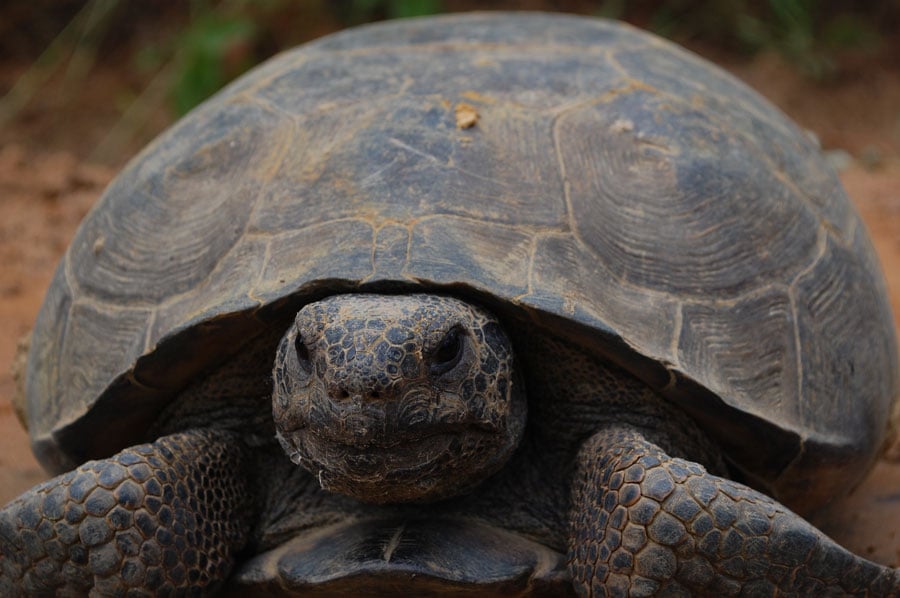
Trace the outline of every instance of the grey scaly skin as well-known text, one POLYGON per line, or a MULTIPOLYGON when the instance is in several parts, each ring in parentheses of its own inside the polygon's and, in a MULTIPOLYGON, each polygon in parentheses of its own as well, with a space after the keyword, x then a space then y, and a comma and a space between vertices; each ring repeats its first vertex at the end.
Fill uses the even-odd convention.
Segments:
POLYGON ((574 483, 569 545, 570 565, 577 590, 583 595, 645 596, 659 594, 669 596, 711 595, 896 596, 900 580, 897 571, 869 562, 845 550, 800 517, 771 498, 734 481, 710 474, 699 464, 671 456, 647 439, 638 428, 612 427, 599 432, 583 445, 578 457, 578 475, 574 483))
POLYGON ((292 459, 315 475, 325 489, 373 503, 432 501, 468 491, 496 471, 508 460, 523 434, 527 407, 520 381, 513 379, 511 344, 497 321, 484 311, 444 297, 414 295, 385 301, 380 295, 322 301, 303 309, 280 345, 276 361, 273 409, 281 445, 292 459))
POLYGON ((166 436, 152 443, 131 447, 106 460, 93 461, 31 489, 5 507, 0 516, 0 595, 124 595, 167 595, 179 589, 193 589, 195 593, 218 586, 233 567, 235 554, 247 541, 250 524, 247 501, 251 498, 247 482, 249 475, 239 439, 221 431, 197 430, 166 436))
POLYGON ((273 533, 313 527, 365 509, 416 512, 419 516, 461 514, 527 535, 568 554, 575 592, 584 595, 827 593, 881 596, 898 594, 898 573, 850 554, 776 501, 729 479, 717 447, 690 421, 630 376, 559 341, 512 329, 509 336, 490 313, 455 299, 428 295, 339 295, 304 307, 277 347, 271 405, 261 408, 249 396, 258 385, 258 372, 241 379, 242 361, 197 387, 186 402, 161 419, 159 439, 89 463, 26 492, 0 512, 0 594, 164 595, 184 590, 200 595, 223 584, 240 555, 273 545, 273 533), (274 457, 274 443, 265 444, 266 430, 275 435, 287 455, 310 473, 274 457), (274 429, 259 422, 269 408, 274 415, 274 429))

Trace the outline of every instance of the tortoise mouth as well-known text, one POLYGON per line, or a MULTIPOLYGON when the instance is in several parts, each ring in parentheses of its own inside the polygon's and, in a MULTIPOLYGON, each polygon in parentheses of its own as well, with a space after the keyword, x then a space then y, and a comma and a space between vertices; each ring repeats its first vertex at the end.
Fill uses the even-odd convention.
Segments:
POLYGON ((427 468, 443 455, 458 450, 460 434, 435 432, 427 435, 408 435, 399 439, 363 439, 357 442, 348 443, 330 439, 324 439, 313 431, 300 431, 298 436, 299 446, 303 446, 309 460, 328 466, 327 469, 341 469, 359 482, 372 482, 391 477, 396 477, 408 471, 427 468))
POLYGON ((429 502, 468 492, 503 465, 516 445, 508 437, 468 426, 450 429, 443 426, 430 428, 429 433, 404 434, 386 439, 365 437, 349 443, 320 435, 315 429, 301 428, 290 433, 278 432, 278 438, 291 460, 314 475, 323 489, 343 494, 364 502, 377 504, 411 502, 429 502))
POLYGON ((276 408, 275 416, 278 428, 285 432, 309 434, 309 441, 336 446, 389 449, 439 435, 463 435, 475 432, 490 434, 505 434, 506 421, 483 409, 477 411, 458 395, 447 396, 430 389, 424 390, 416 385, 393 392, 384 391, 375 398, 366 399, 355 393, 342 400, 335 400, 320 383, 312 389, 291 397, 280 416, 276 408))
POLYGON ((357 421, 351 430, 344 430, 347 426, 336 421, 329 425, 304 425, 284 430, 285 436, 290 436, 307 445, 317 445, 348 453, 377 450, 401 453, 408 451, 412 447, 438 440, 480 435, 486 438, 498 435, 499 431, 489 424, 480 422, 430 422, 417 425, 401 425, 389 426, 377 420, 357 421))
POLYGON ((417 518, 389 517, 342 523, 307 531, 270 551, 256 556, 242 565, 233 578, 235 586, 278 588, 283 592, 310 593, 317 595, 382 595, 450 593, 485 596, 534 595, 571 596, 572 588, 564 554, 514 532, 466 518, 417 518))

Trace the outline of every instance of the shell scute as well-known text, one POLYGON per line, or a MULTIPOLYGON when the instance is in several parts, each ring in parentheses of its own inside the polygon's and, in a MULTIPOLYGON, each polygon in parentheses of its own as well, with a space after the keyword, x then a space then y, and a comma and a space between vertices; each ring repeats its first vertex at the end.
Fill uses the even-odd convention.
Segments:
POLYGON ((172 296, 193 290, 219 263, 241 237, 257 196, 267 177, 267 163, 279 137, 280 119, 251 103, 221 103, 213 110, 202 110, 177 125, 147 150, 111 184, 104 196, 79 229, 68 256, 77 289, 88 296, 112 303, 128 302, 154 307, 172 296))

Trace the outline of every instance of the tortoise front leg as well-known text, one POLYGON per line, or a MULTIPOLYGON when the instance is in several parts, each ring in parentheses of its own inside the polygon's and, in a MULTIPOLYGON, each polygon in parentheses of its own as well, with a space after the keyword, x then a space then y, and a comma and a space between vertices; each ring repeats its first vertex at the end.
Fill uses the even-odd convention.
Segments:
POLYGON ((848 595, 875 596, 900 595, 900 575, 898 571, 872 563, 843 549, 810 524, 773 499, 736 482, 710 474, 698 463, 671 457, 634 428, 607 428, 593 436, 581 449, 573 489, 569 549, 570 568, 578 593, 585 596, 708 595, 848 595))
POLYGON ((247 462, 242 443, 231 434, 208 430, 194 430, 161 438, 155 442, 129 448, 108 459, 92 461, 27 491, 0 511, 0 595, 126 595, 167 595, 178 589, 193 588, 199 593, 223 581, 231 570, 235 554, 247 541, 252 515, 247 462))

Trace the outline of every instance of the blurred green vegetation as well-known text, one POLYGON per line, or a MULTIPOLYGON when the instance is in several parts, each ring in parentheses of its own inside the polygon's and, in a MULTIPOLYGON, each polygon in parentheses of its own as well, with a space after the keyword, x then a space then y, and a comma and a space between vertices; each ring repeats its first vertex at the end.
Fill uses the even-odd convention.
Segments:
POLYGON ((344 15, 344 20, 349 24, 355 24, 383 18, 391 19, 404 18, 437 14, 446 11, 441 0, 346 0, 335 4, 338 14, 344 15))
MULTIPOLYGON (((586 2, 489 2, 471 3, 435 0, 338 0, 330 3, 312 2, 340 28, 374 20, 412 17, 470 8, 540 8, 584 13, 628 20, 670 38, 696 41, 751 56, 761 52, 776 52, 811 78, 822 80, 835 76, 838 71, 837 59, 843 51, 863 52, 877 50, 885 33, 897 25, 900 4, 898 0, 876 3, 815 0, 667 0, 628 2, 621 0, 586 2)), ((266 0, 265 9, 253 11, 249 0, 233 0, 219 3, 194 3, 194 14, 176 43, 180 64, 172 92, 179 115, 198 103, 262 57, 247 54, 285 14, 293 3, 288 0, 266 0)))
POLYGON ((258 28, 252 20, 241 18, 233 18, 208 10, 199 15, 177 39, 177 53, 179 65, 172 88, 173 102, 178 113, 182 115, 211 95, 231 79, 252 66, 254 61, 246 49, 258 34, 258 28))
POLYGON ((163 0, 13 0, 0 8, 0 56, 33 55, 34 66, 0 102, 7 116, 34 96, 46 79, 63 70, 73 81, 101 55, 127 57, 138 76, 155 82, 154 89, 167 88, 170 103, 177 116, 186 112, 243 72, 275 52, 344 27, 381 19, 400 18, 475 9, 509 9, 554 10, 622 19, 673 39, 746 56, 767 52, 775 52, 811 78, 826 80, 839 74, 841 55, 874 52, 900 29, 900 0, 846 2, 835 0, 600 0, 491 0, 479 2, 472 0, 196 0, 174 3, 163 0))
MULTIPOLYGON (((204 0, 194 0, 191 4, 191 16, 186 27, 174 39, 170 51, 179 65, 172 86, 172 98, 177 115, 184 114, 230 81, 265 57, 264 40, 273 34, 272 30, 291 8, 289 0, 231 0, 226 2, 214 3, 204 0)), ((347 0, 331 3, 330 11, 342 27, 376 20, 415 17, 443 12, 443 3, 439 0, 347 0)), ((309 6, 323 12, 327 3, 306 2, 309 6)))
POLYGON ((765 2, 752 2, 745 0, 669 0, 659 4, 649 20, 649 28, 667 37, 687 37, 702 40, 729 50, 752 54, 765 51, 775 51, 806 74, 816 79, 824 79, 834 76, 837 71, 837 57, 844 51, 876 50, 882 41, 882 33, 876 20, 878 11, 871 10, 863 3, 852 4, 811 0, 769 0, 765 2))
MULTIPOLYGON (((190 20, 184 29, 174 40, 174 47, 169 50, 179 65, 172 87, 172 95, 176 111, 180 116, 211 95, 232 79, 263 59, 274 49, 284 49, 285 39, 278 43, 266 43, 276 36, 276 30, 286 16, 303 19, 318 17, 338 28, 377 20, 414 17, 442 13, 444 9, 442 0, 339 0, 331 2, 304 2, 307 9, 306 14, 295 14, 298 3, 287 0, 231 0, 215 3, 204 0, 193 0, 190 20)), ((288 46, 305 41, 302 35, 295 39, 286 39, 288 46)))
MULTIPOLYGON (((586 2, 492 2, 470 3, 435 0, 338 0, 334 2, 305 2, 308 6, 319 5, 312 12, 326 15, 338 28, 375 20, 412 17, 470 8, 529 8, 560 9, 627 20, 670 38, 702 42, 747 55, 770 51, 778 53, 808 76, 822 80, 837 74, 837 57, 844 51, 870 51, 878 48, 884 35, 884 23, 877 20, 889 13, 896 23, 900 2, 885 3, 878 9, 863 2, 853 4, 820 0, 768 0, 762 3, 743 0, 668 0, 628 2, 621 0, 586 2)), ((178 114, 184 113, 262 57, 251 53, 295 4, 287 0, 267 0, 263 5, 245 0, 232 0, 218 3, 194 2, 191 18, 175 43, 180 66, 172 91, 178 114)))

